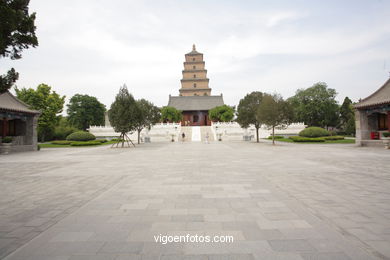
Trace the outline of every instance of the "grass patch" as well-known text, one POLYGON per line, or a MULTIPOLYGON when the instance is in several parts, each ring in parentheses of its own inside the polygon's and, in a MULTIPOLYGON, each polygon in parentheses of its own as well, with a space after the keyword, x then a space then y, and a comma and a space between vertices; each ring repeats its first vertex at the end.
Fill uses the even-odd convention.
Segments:
MULTIPOLYGON (((40 143, 42 144, 39 144, 41 148, 67 148, 71 147, 73 148, 82 147, 86 147, 84 146, 71 146, 70 144, 66 145, 62 144, 44 143, 40 143)), ((105 142, 104 142, 100 145, 108 145, 118 142, 116 141, 107 141, 105 142)), ((97 139, 96 141, 98 141, 97 139)))
MULTIPOLYGON (((325 142, 317 142, 317 144, 333 144, 337 143, 342 144, 350 144, 355 143, 355 139, 343 139, 341 140, 325 140, 325 142)), ((293 140, 288 138, 281 138, 281 139, 274 140, 277 141, 293 143, 301 143, 308 144, 308 143, 312 144, 316 144, 316 142, 293 142, 293 140)), ((266 139, 268 140, 267 137, 266 139)))

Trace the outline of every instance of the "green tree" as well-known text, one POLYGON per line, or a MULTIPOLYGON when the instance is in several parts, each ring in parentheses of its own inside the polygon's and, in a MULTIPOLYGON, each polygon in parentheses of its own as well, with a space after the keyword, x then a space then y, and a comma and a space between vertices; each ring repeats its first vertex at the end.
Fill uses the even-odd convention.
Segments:
POLYGON ((342 131, 349 135, 351 135, 355 134, 355 115, 352 101, 347 97, 346 96, 340 108, 340 127, 342 131))
POLYGON ((182 120, 182 112, 173 107, 166 106, 161 109, 161 120, 164 122, 178 122, 182 120))
POLYGON ((68 121, 67 117, 60 116, 60 118, 58 124, 55 126, 53 138, 55 140, 66 140, 66 137, 72 133, 77 131, 80 130, 70 125, 68 121))
POLYGON ((67 106, 68 120, 71 125, 77 128, 85 131, 89 126, 94 125, 104 125, 104 114, 106 110, 105 105, 101 103, 94 97, 87 95, 75 94, 70 100, 67 106))
POLYGON ((214 121, 224 122, 228 122, 232 120, 234 118, 234 114, 235 110, 234 107, 231 107, 226 105, 222 105, 209 110, 209 118, 214 121))
POLYGON ((272 95, 264 93, 263 97, 259 107, 257 111, 257 115, 258 119, 271 129, 272 129, 272 138, 273 146, 275 143, 274 139, 275 131, 275 127, 283 129, 287 127, 290 123, 292 119, 293 115, 292 108, 288 102, 284 101, 282 97, 277 94, 272 95))
POLYGON ((294 107, 295 120, 303 122, 309 126, 317 126, 325 128, 332 126, 334 127, 338 125, 339 113, 339 107, 335 98, 337 94, 335 89, 328 88, 326 83, 320 82, 315 84, 311 87, 306 89, 299 89, 293 97, 289 98, 289 103, 294 107))
POLYGON ((38 121, 38 136, 40 141, 43 142, 49 139, 53 134, 55 126, 57 125, 60 119, 59 113, 61 113, 64 105, 65 96, 58 95, 55 91, 51 91, 51 87, 45 84, 40 84, 36 90, 29 88, 30 89, 23 88, 21 89, 15 88, 16 93, 18 98, 29 105, 34 109, 42 111, 38 121))
POLYGON ((126 85, 123 85, 120 89, 118 94, 116 96, 115 101, 111 105, 110 109, 108 112, 109 119, 111 124, 115 131, 120 133, 120 137, 119 139, 122 144, 122 148, 126 140, 127 144, 129 140, 132 144, 132 142, 127 135, 128 132, 133 133, 136 129, 138 118, 138 107, 136 102, 134 98, 128 91, 126 85))
MULTIPOLYGON (((29 46, 35 47, 39 44, 35 32, 36 29, 35 24, 35 13, 29 14, 29 0, 0 0, 0 57, 9 57, 12 59, 20 59, 22 50, 31 47, 29 46)), ((8 71, 6 75, 0 75, 0 93, 7 91, 15 83, 18 78, 18 74, 13 68, 8 71)))
POLYGON ((140 144, 140 134, 143 129, 146 128, 150 129, 152 125, 157 124, 160 120, 161 116, 159 108, 155 106, 150 102, 144 99, 141 99, 136 101, 138 109, 137 118, 136 128, 138 136, 138 144, 140 144))
POLYGON ((261 103, 263 97, 263 93, 261 92, 251 92, 253 93, 248 94, 242 99, 241 99, 237 108, 237 117, 236 121, 240 124, 241 127, 246 128, 247 128, 252 124, 255 126, 256 130, 256 141, 259 142, 259 127, 260 129, 262 123, 258 117, 257 112, 261 103))

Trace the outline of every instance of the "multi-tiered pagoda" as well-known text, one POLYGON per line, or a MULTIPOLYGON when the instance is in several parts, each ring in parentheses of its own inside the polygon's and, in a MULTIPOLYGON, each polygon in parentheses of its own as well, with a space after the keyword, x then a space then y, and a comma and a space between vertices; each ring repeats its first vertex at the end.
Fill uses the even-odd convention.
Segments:
POLYGON ((208 117, 208 111, 213 108, 224 104, 222 96, 211 96, 211 89, 209 86, 209 80, 207 77, 207 71, 205 68, 205 63, 203 59, 203 54, 198 52, 195 47, 193 44, 192 52, 185 54, 184 70, 182 71, 183 77, 181 80, 181 87, 179 90, 180 96, 170 96, 168 105, 182 111, 183 117, 182 126, 199 126, 210 125, 211 123, 208 117))

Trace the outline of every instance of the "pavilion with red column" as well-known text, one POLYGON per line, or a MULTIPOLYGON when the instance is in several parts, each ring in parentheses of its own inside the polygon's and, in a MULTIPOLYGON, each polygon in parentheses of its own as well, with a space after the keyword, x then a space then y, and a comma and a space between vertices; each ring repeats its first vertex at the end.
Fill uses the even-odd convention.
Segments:
POLYGON ((383 132, 390 132, 390 79, 388 79, 379 89, 365 99, 359 101, 359 103, 355 104, 356 136, 356 144, 364 146, 369 145, 382 144, 383 132))
POLYGON ((12 150, 13 152, 37 150, 37 123, 40 112, 29 108, 29 106, 18 99, 8 91, 0 94, 0 143, 3 138, 7 136, 12 137, 12 150))

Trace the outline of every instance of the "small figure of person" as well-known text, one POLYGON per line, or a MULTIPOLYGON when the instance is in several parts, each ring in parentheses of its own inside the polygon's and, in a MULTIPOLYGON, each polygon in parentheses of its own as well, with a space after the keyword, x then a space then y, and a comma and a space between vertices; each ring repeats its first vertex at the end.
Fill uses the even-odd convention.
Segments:
POLYGON ((209 134, 207 131, 205 138, 205 141, 207 145, 209 142, 209 134))
POLYGON ((185 140, 185 133, 183 131, 182 136, 182 142, 186 141, 185 140))

